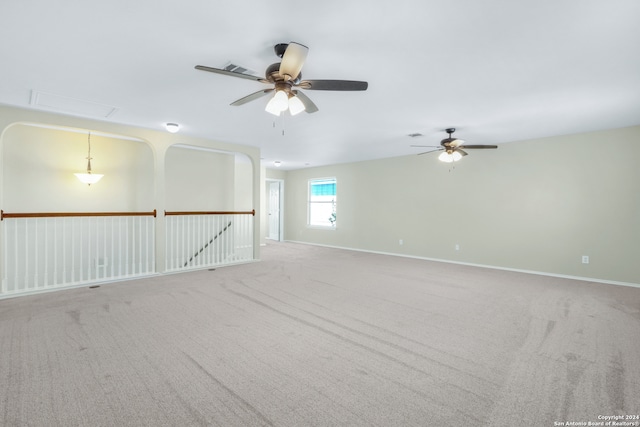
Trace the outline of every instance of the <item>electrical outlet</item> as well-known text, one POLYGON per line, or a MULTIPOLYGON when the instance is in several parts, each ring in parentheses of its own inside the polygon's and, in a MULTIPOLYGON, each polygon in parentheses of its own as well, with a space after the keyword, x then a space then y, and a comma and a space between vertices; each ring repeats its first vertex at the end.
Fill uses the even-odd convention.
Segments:
POLYGON ((459 244, 455 244, 455 250, 458 251, 460 250, 460 246, 459 244))
POLYGON ((585 255, 583 255, 582 258, 582 263, 585 264, 589 264, 590 260, 589 262, 589 256, 585 255))
POLYGON ((403 239, 399 239, 399 245, 403 245, 403 239))

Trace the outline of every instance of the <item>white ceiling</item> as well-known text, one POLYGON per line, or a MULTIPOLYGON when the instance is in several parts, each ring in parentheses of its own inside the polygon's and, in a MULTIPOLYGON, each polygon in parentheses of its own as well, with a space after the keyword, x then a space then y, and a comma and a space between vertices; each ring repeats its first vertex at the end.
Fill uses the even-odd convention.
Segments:
POLYGON ((640 0, 402 0, 393 2, 276 0, 239 2, 206 0, 111 0, 107 1, 45 0, 3 1, 0 7, 0 103, 31 108, 52 108, 32 105, 32 99, 66 101, 52 110, 160 130, 165 122, 180 122, 182 134, 260 147, 265 163, 281 160, 285 169, 412 154, 421 151, 410 144, 438 145, 446 127, 458 127, 457 135, 473 144, 491 144, 640 124, 640 0), (277 118, 263 111, 268 97, 236 108, 230 102, 268 86, 261 83, 194 70, 196 64, 222 68, 229 62, 247 67, 262 75, 269 64, 280 61, 272 51, 276 43, 295 41, 311 48, 302 72, 305 79, 368 80, 367 92, 305 91, 321 110, 317 113, 277 118), (417 139, 406 136, 412 132, 425 135, 417 139))

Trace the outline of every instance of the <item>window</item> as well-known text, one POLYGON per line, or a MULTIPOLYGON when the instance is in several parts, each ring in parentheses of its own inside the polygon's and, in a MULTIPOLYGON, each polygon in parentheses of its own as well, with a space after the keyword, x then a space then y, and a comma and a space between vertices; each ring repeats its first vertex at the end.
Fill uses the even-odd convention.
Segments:
POLYGON ((325 179, 315 179, 309 181, 308 204, 308 225, 312 226, 327 227, 335 227, 336 223, 336 178, 327 178, 325 179))

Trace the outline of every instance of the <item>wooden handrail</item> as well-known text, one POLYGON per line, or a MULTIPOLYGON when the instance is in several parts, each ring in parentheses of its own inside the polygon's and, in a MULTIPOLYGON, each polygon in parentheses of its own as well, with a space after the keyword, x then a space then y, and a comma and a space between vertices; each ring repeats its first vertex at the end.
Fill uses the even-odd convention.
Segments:
POLYGON ((190 215, 235 215, 233 214, 242 215, 250 215, 255 216, 255 209, 251 211, 170 211, 172 212, 166 211, 164 212, 165 216, 190 215))
MULTIPOLYGON (((6 218, 29 218, 52 217, 92 217, 125 216, 151 216, 156 217, 157 213, 155 209, 151 212, 60 212, 38 213, 6 213, 2 210, 0 210, 0 221, 6 218)), ((255 216, 255 210, 250 211, 166 211, 164 212, 165 216, 188 215, 230 215, 234 214, 241 215, 250 215, 255 216)))
POLYGON ((29 218, 52 217, 107 217, 114 216, 112 217, 121 216, 151 216, 156 217, 156 211, 155 209, 151 212, 61 212, 39 213, 6 213, 2 210, 0 210, 0 221, 6 218, 29 218))

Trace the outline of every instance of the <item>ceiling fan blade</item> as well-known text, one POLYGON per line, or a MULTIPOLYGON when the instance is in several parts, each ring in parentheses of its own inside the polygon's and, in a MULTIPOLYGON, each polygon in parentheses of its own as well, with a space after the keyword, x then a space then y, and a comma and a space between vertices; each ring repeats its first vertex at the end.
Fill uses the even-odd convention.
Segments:
POLYGON ((224 75, 242 78, 265 83, 269 83, 268 81, 260 77, 234 72, 229 71, 222 69, 199 65, 196 65, 195 69, 224 75))
POLYGON ((434 146, 418 145, 410 145, 410 147, 414 147, 427 148, 437 148, 441 149, 441 147, 439 146, 434 146))
POLYGON ((465 156, 469 154, 463 150, 458 148, 459 149, 454 150, 454 151, 459 153, 463 156, 465 156))
POLYGON ((300 91, 292 91, 300 100, 302 102, 305 107, 305 111, 308 113, 313 113, 318 111, 318 107, 313 103, 313 101, 300 91))
POLYGON ((365 91, 368 87, 368 83, 364 81, 335 80, 334 80, 304 80, 297 85, 303 89, 312 90, 344 91, 365 91))
POLYGON ((496 149, 499 147, 496 145, 464 145, 464 148, 467 149, 496 149))
POLYGON ((432 150, 420 153, 418 153, 418 155, 422 155, 438 151, 443 151, 443 149, 441 148, 433 150, 432 150))
POLYGON ((274 91, 273 87, 272 89, 267 89, 255 92, 251 94, 237 100, 230 104, 230 105, 235 106, 239 106, 249 102, 260 98, 274 91))
POLYGON ((279 69, 279 74, 286 80, 293 80, 299 75, 308 53, 308 47, 294 42, 290 42, 287 47, 282 57, 282 60, 279 69))

